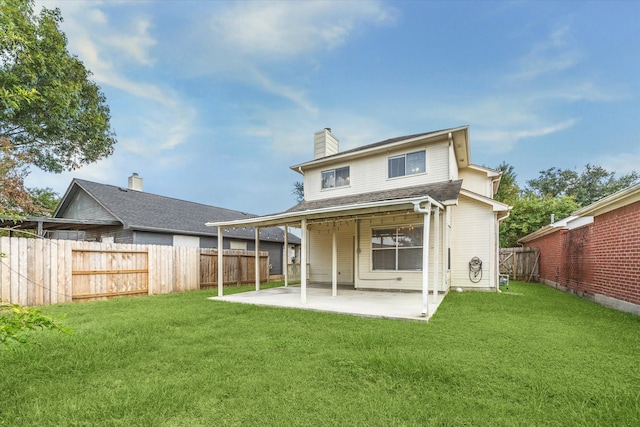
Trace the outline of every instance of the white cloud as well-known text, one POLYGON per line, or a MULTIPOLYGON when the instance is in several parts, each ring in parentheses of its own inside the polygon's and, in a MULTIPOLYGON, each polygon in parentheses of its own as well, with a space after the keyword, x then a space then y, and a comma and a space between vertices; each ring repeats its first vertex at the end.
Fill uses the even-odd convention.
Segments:
MULTIPOLYGON (((153 69, 155 62, 151 50, 157 43, 150 33, 154 26, 148 17, 138 15, 128 16, 124 19, 111 19, 107 9, 101 10, 109 5, 101 2, 60 2, 57 6, 61 9, 64 19, 62 27, 69 41, 69 50, 77 55, 93 74, 93 79, 104 88, 108 86, 124 92, 132 98, 126 103, 131 104, 127 110, 113 113, 112 124, 118 135, 122 129, 127 138, 121 138, 116 148, 147 156, 159 156, 165 150, 170 150, 187 141, 192 133, 197 112, 180 98, 180 94, 163 83, 132 76, 140 69, 153 69)), ((45 7, 52 7, 51 3, 46 3, 45 7)))
POLYGON ((363 2, 344 1, 338 2, 284 2, 249 1, 233 3, 232 6, 217 12, 209 21, 209 28, 214 44, 223 45, 229 50, 241 55, 257 56, 261 61, 270 61, 312 52, 320 49, 331 50, 343 44, 360 26, 372 24, 385 24, 394 21, 393 12, 377 1, 363 2))
POLYGON ((511 76, 512 79, 518 81, 531 81, 545 75, 554 74, 575 67, 583 58, 583 54, 575 47, 570 42, 571 30, 569 26, 563 26, 563 27, 550 33, 546 39, 534 45, 529 52, 518 61, 518 71, 511 76))
POLYGON ((580 121, 577 119, 571 119, 561 122, 542 127, 536 127, 509 129, 500 129, 490 128, 480 125, 474 132, 473 138, 475 142, 479 143, 478 145, 485 147, 491 147, 494 153, 501 153, 509 151, 520 141, 529 138, 533 138, 552 134, 563 131, 572 127, 580 121))
MULTIPOLYGON (((614 155, 609 155, 603 156, 595 160, 593 163, 601 166, 609 171, 613 171, 618 176, 630 173, 634 171, 640 174, 640 150, 633 152, 618 153, 614 155)), ((638 141, 638 145, 640 145, 640 141, 638 141)))
POLYGON ((395 10, 378 1, 305 2, 289 1, 246 1, 231 3, 212 11, 208 19, 196 16, 192 24, 193 30, 190 35, 178 37, 178 44, 190 47, 174 53, 182 57, 181 62, 187 63, 186 72, 196 74, 215 74, 251 85, 288 101, 308 114, 317 115, 318 109, 309 98, 307 93, 281 75, 277 77, 270 67, 278 67, 286 61, 288 71, 300 65, 294 61, 315 62, 319 53, 330 51, 346 43, 371 25, 389 25, 395 21, 395 10))

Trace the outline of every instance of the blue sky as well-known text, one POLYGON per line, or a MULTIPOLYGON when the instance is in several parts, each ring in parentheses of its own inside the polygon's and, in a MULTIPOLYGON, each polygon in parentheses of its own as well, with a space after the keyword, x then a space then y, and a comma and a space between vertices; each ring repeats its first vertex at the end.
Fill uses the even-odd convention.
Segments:
POLYGON ((496 168, 503 160, 514 166, 520 185, 551 167, 582 169, 589 162, 621 174, 640 169, 640 1, 497 2, 435 1, 290 1, 286 2, 166 1, 44 1, 36 5, 61 8, 70 51, 83 61, 106 96, 118 142, 113 156, 78 170, 57 175, 33 170, 26 185, 51 188, 62 195, 73 177, 124 186, 132 171, 144 178, 144 191, 259 214, 280 212, 294 205, 293 182, 302 178, 288 167, 313 158, 313 132, 331 126, 343 150, 393 137, 469 124, 471 159, 475 164, 496 168))

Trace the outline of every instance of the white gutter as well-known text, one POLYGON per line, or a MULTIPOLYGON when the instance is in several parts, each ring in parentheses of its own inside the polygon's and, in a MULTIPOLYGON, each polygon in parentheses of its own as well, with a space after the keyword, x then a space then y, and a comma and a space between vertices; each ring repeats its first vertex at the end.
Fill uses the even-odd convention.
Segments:
POLYGON ((261 224, 264 226, 271 222, 278 223, 296 222, 300 220, 304 217, 308 218, 313 215, 332 214, 353 210, 382 207, 395 206, 411 203, 419 204, 430 200, 432 204, 436 204, 439 208, 443 208, 442 204, 433 200, 428 196, 421 196, 405 199, 389 200, 339 206, 326 207, 317 209, 286 213, 283 213, 245 219, 217 222, 208 222, 204 224, 207 226, 217 226, 222 225, 227 228, 232 228, 235 226, 243 226, 255 224, 261 224), (289 221, 281 221, 287 219, 289 221))
POLYGON ((455 157, 455 153, 452 155, 454 151, 453 142, 453 136, 451 132, 449 132, 448 137, 448 151, 447 172, 450 180, 454 179, 453 178, 451 168, 452 170, 451 163, 451 156, 455 157))

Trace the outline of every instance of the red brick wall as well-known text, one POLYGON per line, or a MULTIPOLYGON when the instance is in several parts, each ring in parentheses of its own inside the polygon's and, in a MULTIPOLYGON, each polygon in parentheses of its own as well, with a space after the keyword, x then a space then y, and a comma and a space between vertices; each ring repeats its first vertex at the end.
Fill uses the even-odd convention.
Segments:
POLYGON ((596 217, 593 226, 594 231, 593 242, 593 272, 592 276, 594 284, 592 293, 599 293, 636 304, 640 304, 640 201, 596 217))
POLYGON ((640 305, 640 201, 596 217, 592 224, 571 230, 560 230, 525 244, 529 247, 538 247, 540 251, 539 268, 541 281, 557 283, 581 295, 591 296, 598 294, 640 305))
POLYGON ((564 238, 566 231, 560 230, 556 232, 542 237, 536 240, 525 244, 528 247, 535 247, 539 248, 539 259, 538 263, 540 279, 560 283, 560 280, 564 280, 565 275, 563 271, 562 259, 564 238))

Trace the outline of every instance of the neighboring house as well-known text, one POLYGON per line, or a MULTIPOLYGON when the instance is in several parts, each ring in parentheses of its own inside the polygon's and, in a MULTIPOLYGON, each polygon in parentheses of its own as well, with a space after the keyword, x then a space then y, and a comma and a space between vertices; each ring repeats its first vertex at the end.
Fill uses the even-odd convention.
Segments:
POLYGON ((351 285, 358 289, 423 291, 423 313, 429 293, 446 293, 451 287, 467 289, 498 290, 498 235, 499 221, 508 215, 509 207, 492 199, 500 182, 500 172, 470 164, 468 126, 395 138, 342 152, 338 148, 338 141, 328 128, 314 134, 314 159, 290 168, 303 176, 305 200, 285 212, 261 217, 221 221, 211 218, 209 225, 224 230, 248 226, 292 226, 301 228, 301 301, 305 303, 307 282, 331 283, 335 294, 338 283, 351 285))
MULTIPOLYGON (((256 217, 247 213, 142 192, 142 178, 134 173, 129 179, 129 184, 127 188, 78 179, 73 180, 61 200, 52 218, 29 218, 20 225, 24 228, 40 228, 39 234, 52 238, 86 240, 102 242, 140 244, 151 244, 208 248, 218 248, 217 229, 205 226, 205 222, 215 218, 219 220, 235 220, 256 217)), ((283 275, 284 255, 290 253, 300 241, 295 235, 288 236, 289 251, 284 250, 284 231, 279 227, 260 228, 260 251, 269 251, 270 275, 283 275)), ((255 232, 251 227, 224 231, 223 249, 255 250, 255 232)))
POLYGON ((522 238, 518 242, 527 247, 535 247, 539 249, 539 278, 541 282, 578 295, 604 305, 640 315, 640 183, 602 199, 573 213, 570 217, 546 226, 522 238))

